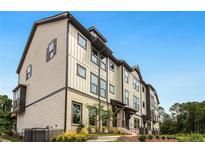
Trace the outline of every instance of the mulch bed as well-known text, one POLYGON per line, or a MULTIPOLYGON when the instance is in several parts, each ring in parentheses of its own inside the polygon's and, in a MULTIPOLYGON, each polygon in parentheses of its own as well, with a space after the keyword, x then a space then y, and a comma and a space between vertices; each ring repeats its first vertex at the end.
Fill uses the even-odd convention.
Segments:
MULTIPOLYGON (((138 138, 138 136, 121 136, 118 141, 125 142, 140 142, 138 138)), ((166 139, 156 139, 154 138, 150 140, 148 139, 147 138, 145 142, 176 142, 176 140, 174 139, 168 139, 170 140, 166 139)))

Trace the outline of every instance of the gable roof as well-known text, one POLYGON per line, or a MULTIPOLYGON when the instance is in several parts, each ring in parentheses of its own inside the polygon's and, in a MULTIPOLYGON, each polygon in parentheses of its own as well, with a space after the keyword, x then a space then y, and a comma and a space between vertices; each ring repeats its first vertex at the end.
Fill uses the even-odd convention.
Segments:
POLYGON ((104 37, 95 27, 90 27, 92 28, 87 29, 73 16, 68 12, 64 12, 62 13, 35 21, 34 23, 25 47, 16 72, 19 73, 23 64, 31 42, 33 38, 35 31, 38 25, 44 24, 61 20, 67 18, 72 24, 74 26, 85 36, 89 39, 94 47, 95 48, 100 51, 105 56, 110 58, 113 62, 119 66, 122 65, 131 72, 135 70, 139 75, 141 80, 144 82, 140 71, 139 68, 132 67, 124 60, 120 60, 115 57, 112 53, 113 53, 111 49, 100 39, 93 36, 89 31, 89 29, 91 30, 92 29, 96 31, 101 37, 107 41, 104 37))
POLYGON ((88 31, 91 31, 89 32, 94 31, 106 44, 107 40, 100 32, 99 32, 95 26, 91 26, 93 27, 88 28, 88 31))

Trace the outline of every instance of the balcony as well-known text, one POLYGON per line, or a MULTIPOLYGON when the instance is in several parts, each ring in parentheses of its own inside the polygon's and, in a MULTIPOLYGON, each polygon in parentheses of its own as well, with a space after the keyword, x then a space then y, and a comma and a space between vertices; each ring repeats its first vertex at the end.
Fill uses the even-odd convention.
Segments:
POLYGON ((19 114, 20 113, 21 113, 25 111, 26 95, 26 86, 21 84, 19 84, 15 89, 14 87, 13 94, 13 113, 19 114))

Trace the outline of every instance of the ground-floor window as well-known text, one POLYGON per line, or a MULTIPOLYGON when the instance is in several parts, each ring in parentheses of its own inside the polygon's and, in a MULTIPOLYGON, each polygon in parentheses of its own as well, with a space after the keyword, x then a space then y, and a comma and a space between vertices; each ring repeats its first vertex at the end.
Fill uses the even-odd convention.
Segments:
POLYGON ((72 102, 72 123, 75 124, 81 124, 82 122, 82 104, 76 102, 72 102))
POLYGON ((140 124, 140 120, 138 118, 134 118, 134 128, 139 128, 140 124))

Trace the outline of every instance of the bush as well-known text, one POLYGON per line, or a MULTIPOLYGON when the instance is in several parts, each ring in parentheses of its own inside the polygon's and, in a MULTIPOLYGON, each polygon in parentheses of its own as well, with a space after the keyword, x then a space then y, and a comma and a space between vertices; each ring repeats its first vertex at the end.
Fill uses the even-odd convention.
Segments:
POLYGON ((118 128, 111 128, 110 131, 111 133, 118 134, 123 134, 122 130, 118 128))
POLYGON ((160 139, 160 136, 158 135, 155 136, 156 139, 160 139))
POLYGON ((162 136, 162 139, 165 140, 167 138, 164 136, 162 136))
POLYGON ((145 135, 140 135, 138 139, 142 142, 145 142, 147 138, 147 136, 145 135))
POLYGON ((153 137, 154 136, 150 135, 148 137, 149 140, 153 139, 153 137))
POLYGON ((176 141, 183 142, 203 142, 203 136, 204 135, 200 134, 192 133, 194 134, 190 134, 186 135, 187 134, 182 135, 178 135, 176 139, 178 140, 176 141))
POLYGON ((87 129, 85 128, 83 128, 80 133, 72 132, 64 133, 57 136, 55 136, 50 140, 53 142, 84 142, 88 140, 88 136, 89 134, 87 129))

